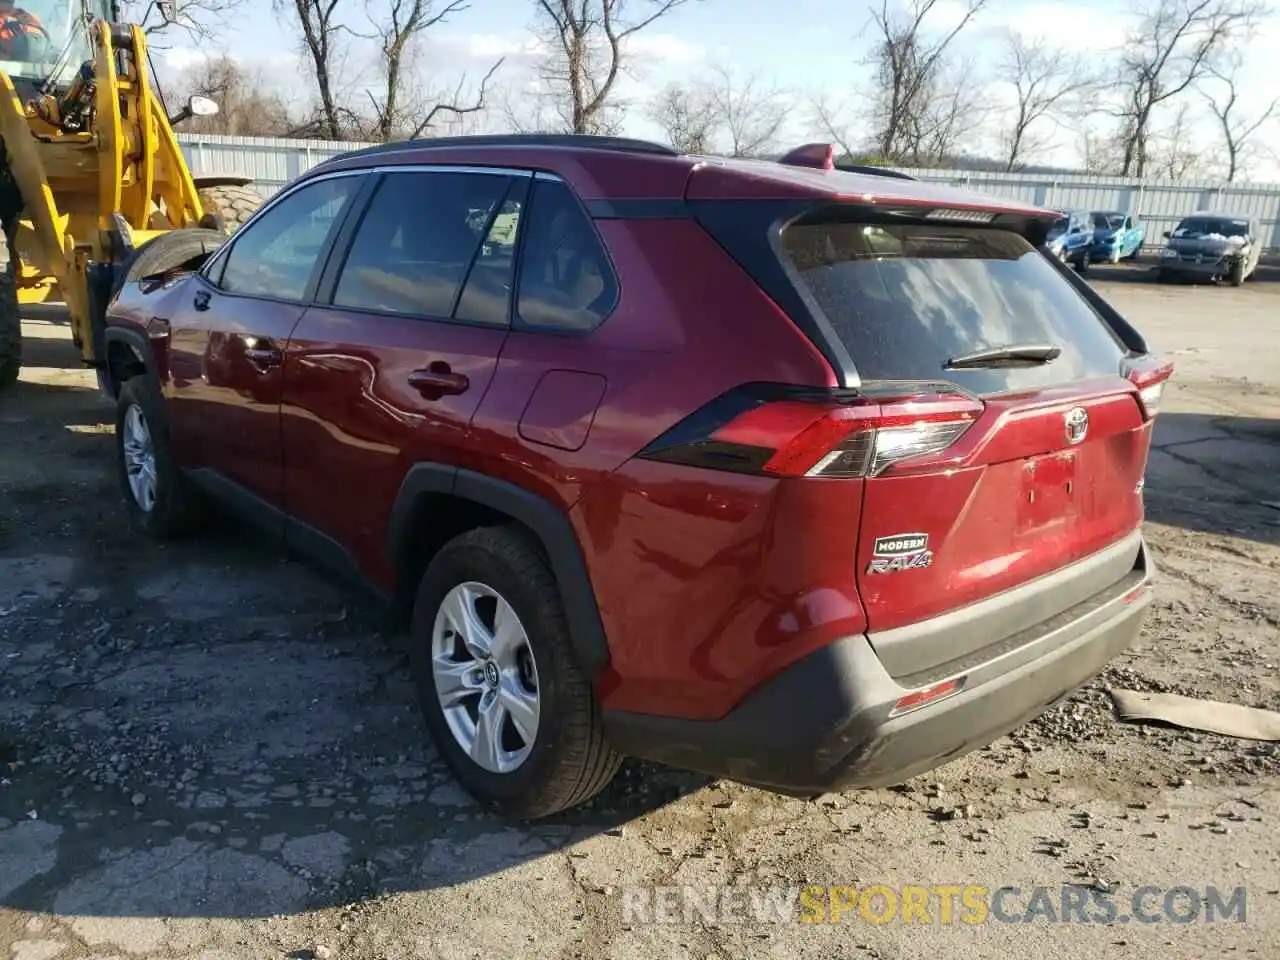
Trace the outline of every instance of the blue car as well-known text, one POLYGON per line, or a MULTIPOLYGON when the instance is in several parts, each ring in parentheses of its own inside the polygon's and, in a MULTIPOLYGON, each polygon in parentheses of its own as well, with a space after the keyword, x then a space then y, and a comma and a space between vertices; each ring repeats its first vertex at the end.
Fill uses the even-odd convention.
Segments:
POLYGON ((1090 250, 1090 261, 1116 263, 1122 260, 1136 258, 1142 247, 1145 236, 1145 227, 1130 215, 1116 211, 1092 211, 1092 222, 1094 227, 1093 240, 1090 250))
POLYGON ((1052 225, 1046 240, 1046 244, 1052 253, 1080 270, 1087 269, 1094 237, 1093 215, 1091 211, 1083 210, 1064 211, 1061 218, 1052 225))

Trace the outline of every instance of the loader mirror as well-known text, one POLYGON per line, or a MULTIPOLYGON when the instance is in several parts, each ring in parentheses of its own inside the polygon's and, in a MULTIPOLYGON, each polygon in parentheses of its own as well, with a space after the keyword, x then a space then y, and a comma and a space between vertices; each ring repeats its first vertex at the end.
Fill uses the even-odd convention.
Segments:
POLYGON ((199 117, 207 117, 216 115, 219 111, 219 106, 217 102, 207 97, 196 95, 189 99, 187 108, 192 116, 199 117))
POLYGON ((219 112, 219 107, 215 100, 197 95, 191 97, 183 108, 176 114, 168 118, 170 126, 175 126, 195 116, 213 116, 219 112))

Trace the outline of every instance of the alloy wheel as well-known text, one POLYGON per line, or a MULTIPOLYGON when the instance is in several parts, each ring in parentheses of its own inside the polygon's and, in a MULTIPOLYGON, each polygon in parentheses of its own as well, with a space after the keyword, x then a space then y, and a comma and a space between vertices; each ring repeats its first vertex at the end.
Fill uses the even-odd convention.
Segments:
POLYGON ((127 408, 123 421, 122 445, 124 466, 130 492, 137 506, 145 513, 149 513, 155 506, 157 490, 157 476, 154 446, 150 429, 143 411, 136 403, 127 408))
POLYGON ((492 773, 505 774, 517 770, 530 755, 537 735, 541 707, 536 663, 527 633, 511 605, 492 587, 472 581, 456 585, 446 594, 436 614, 432 631, 431 658, 436 691, 446 724, 459 746, 479 767, 492 773))

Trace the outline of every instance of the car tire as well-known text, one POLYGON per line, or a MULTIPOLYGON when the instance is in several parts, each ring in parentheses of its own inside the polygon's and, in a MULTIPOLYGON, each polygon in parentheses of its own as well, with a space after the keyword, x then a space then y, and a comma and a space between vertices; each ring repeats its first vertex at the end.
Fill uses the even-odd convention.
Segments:
POLYGON ((120 286, 151 275, 161 274, 187 263, 194 263, 197 258, 204 257, 216 250, 228 237, 222 232, 204 228, 182 228, 159 234, 136 249, 123 263, 118 282, 120 286))
POLYGON ((1233 287, 1238 287, 1242 286, 1245 278, 1245 264, 1243 260, 1236 260, 1231 265, 1228 272, 1228 280, 1233 287))
POLYGON ((1091 264, 1091 256, 1090 252, 1086 250, 1079 257, 1076 264, 1077 271, 1081 274, 1087 273, 1091 264))
POLYGON ((479 802, 515 819, 530 820, 548 816, 589 801, 613 779, 623 759, 607 742, 591 685, 575 660, 558 585, 538 545, 526 533, 514 527, 484 527, 459 535, 443 547, 430 563, 417 590, 410 633, 412 673, 424 719, 438 751, 458 782, 479 802))
POLYGON ((117 400, 116 425, 116 452, 117 470, 132 526, 152 539, 166 540, 197 532, 207 517, 207 504, 203 496, 184 476, 172 457, 159 389, 148 375, 137 375, 121 384, 117 400))

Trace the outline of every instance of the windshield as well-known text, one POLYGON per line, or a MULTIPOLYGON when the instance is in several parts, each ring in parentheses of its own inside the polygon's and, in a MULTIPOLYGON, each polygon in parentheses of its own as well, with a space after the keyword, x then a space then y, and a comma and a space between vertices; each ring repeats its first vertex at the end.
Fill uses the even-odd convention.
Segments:
POLYGON ((67 66, 62 72, 69 81, 75 70, 82 62, 92 57, 85 21, 86 13, 96 18, 109 19, 109 0, 20 0, 16 3, 0 0, 0 68, 13 77, 42 81, 51 76, 62 59, 67 66))
POLYGON ((1096 212, 1092 214, 1092 221, 1095 228, 1102 229, 1118 229, 1123 226, 1125 218, 1123 214, 1114 212, 1096 212))
POLYGON ((1202 239, 1225 239, 1234 237, 1247 238, 1249 234, 1248 222, 1242 219, 1226 218, 1194 217, 1183 220, 1173 234, 1173 238, 1202 239))

